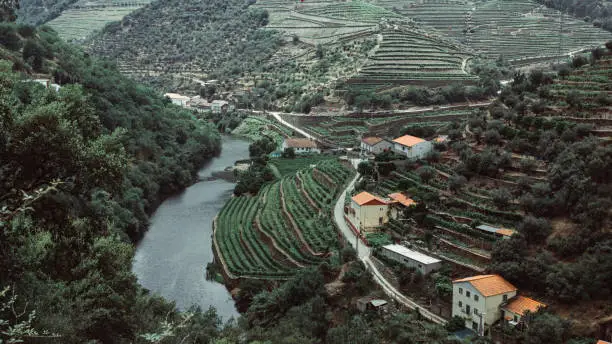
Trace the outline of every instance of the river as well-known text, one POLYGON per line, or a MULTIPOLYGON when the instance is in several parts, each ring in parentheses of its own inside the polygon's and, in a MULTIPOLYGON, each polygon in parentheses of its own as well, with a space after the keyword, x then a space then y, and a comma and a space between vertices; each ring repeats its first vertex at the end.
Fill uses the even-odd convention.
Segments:
MULTIPOLYGON (((218 179, 207 181, 201 181, 189 187, 182 193, 163 202, 152 216, 150 228, 138 245, 132 269, 142 286, 170 300, 175 301, 178 309, 185 309, 194 304, 206 310, 213 305, 226 322, 231 316, 238 316, 233 300, 224 285, 206 279, 206 264, 213 261, 212 240, 212 220, 231 196, 235 184, 218 179)), ((219 157, 211 159, 198 173, 201 178, 210 178, 212 173, 233 165, 236 160, 249 158, 248 141, 225 135, 222 140, 222 151, 219 157)))

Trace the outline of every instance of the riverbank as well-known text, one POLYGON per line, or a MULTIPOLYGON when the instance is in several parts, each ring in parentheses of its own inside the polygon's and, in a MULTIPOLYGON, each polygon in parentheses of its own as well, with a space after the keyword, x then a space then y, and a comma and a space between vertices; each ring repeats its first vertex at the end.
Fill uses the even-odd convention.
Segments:
POLYGON ((204 164, 197 174, 199 181, 187 188, 182 192, 165 200, 152 215, 149 230, 138 244, 132 268, 142 286, 170 300, 174 301, 179 309, 186 309, 192 305, 197 305, 205 310, 212 305, 218 312, 225 320, 238 316, 233 300, 224 285, 211 280, 206 280, 206 265, 214 259, 212 248, 212 221, 228 199, 232 196, 234 186, 232 182, 214 177, 216 172, 223 172, 226 167, 233 166, 235 161, 248 158, 249 141, 231 136, 223 136, 221 153, 204 164))

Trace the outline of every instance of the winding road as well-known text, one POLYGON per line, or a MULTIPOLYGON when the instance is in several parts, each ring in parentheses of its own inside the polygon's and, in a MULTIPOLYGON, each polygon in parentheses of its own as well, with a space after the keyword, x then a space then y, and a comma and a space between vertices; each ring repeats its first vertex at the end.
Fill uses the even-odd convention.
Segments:
POLYGON ((337 226, 346 239, 357 251, 359 259, 365 264, 366 268, 373 276, 376 282, 388 296, 405 306, 411 309, 418 309, 421 315, 425 318, 437 324, 445 324, 446 320, 428 310, 402 294, 389 282, 384 277, 370 258, 372 253, 370 248, 364 244, 361 240, 357 240, 357 237, 349 227, 344 218, 344 206, 346 197, 360 176, 358 173, 341 194, 336 203, 334 209, 334 219, 337 226))

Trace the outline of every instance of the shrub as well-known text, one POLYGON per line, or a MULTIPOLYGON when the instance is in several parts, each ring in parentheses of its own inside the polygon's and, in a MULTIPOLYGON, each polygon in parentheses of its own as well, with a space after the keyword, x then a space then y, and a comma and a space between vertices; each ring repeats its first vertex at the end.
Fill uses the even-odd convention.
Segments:
POLYGON ((19 49, 21 45, 21 41, 17 35, 17 31, 16 30, 15 25, 7 23, 0 23, 0 44, 4 46, 9 49, 14 51, 19 49))
POLYGON ((427 183, 434 177, 436 173, 434 169, 432 167, 426 166, 422 166, 416 170, 416 172, 419 176, 423 182, 427 183))
POLYGON ((533 216, 529 215, 524 218, 522 222, 518 226, 518 230, 524 234, 528 241, 541 242, 550 234, 551 230, 550 224, 547 219, 541 218, 537 218, 533 216))
POLYGON ((493 190, 491 193, 492 199, 494 204, 500 209, 501 209, 507 206, 512 198, 511 194, 508 190, 504 188, 499 188, 501 189, 493 190))

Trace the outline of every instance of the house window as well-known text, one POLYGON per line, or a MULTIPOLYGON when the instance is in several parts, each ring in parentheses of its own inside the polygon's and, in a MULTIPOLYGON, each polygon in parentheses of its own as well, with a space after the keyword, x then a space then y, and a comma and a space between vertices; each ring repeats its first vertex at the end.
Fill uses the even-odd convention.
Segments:
POLYGON ((458 304, 461 309, 463 305, 462 302, 463 301, 458 301, 460 302, 458 304))
POLYGON ((469 298, 471 295, 470 291, 466 291, 466 296, 469 298))
POLYGON ((474 299, 475 301, 479 301, 479 296, 475 294, 474 295, 474 299))
POLYGON ((423 267, 422 266, 421 264, 418 264, 418 267, 419 269, 423 267))
POLYGON ((516 315, 514 315, 514 322, 518 322, 518 316, 516 315))
POLYGON ((459 294, 463 294, 463 289, 461 288, 459 288, 459 294))
POLYGON ((506 294, 503 295, 503 300, 504 302, 508 300, 508 295, 506 294))
POLYGON ((478 331, 478 323, 475 321, 473 321, 472 324, 472 328, 474 331, 478 331))
POLYGON ((474 308, 473 311, 475 315, 478 315, 478 309, 476 308, 474 308))
POLYGON ((471 314, 471 309, 470 305, 466 305, 466 312, 467 314, 471 314))

